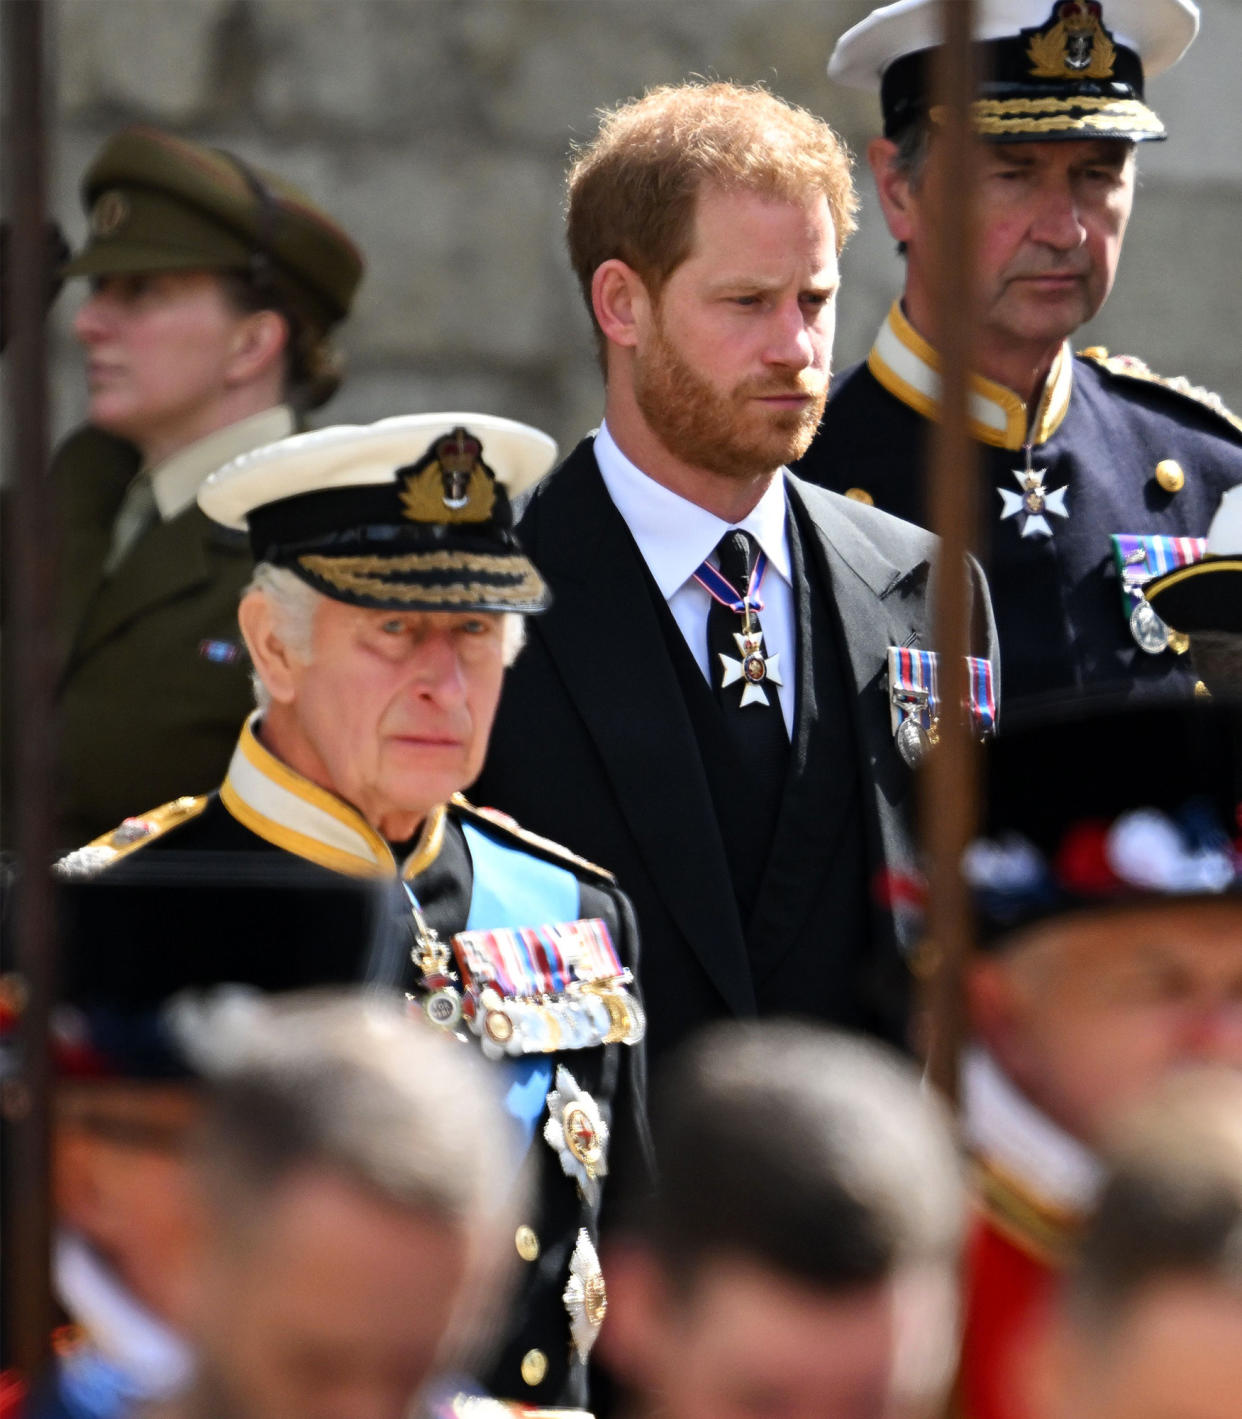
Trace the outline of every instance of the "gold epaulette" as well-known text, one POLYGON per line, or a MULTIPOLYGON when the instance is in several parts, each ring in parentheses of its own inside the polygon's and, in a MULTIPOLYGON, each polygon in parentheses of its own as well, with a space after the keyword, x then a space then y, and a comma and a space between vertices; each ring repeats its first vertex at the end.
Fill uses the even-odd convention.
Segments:
POLYGON ((458 808, 506 831, 520 841, 540 851, 561 859, 611 884, 616 882, 615 874, 607 869, 580 856, 559 843, 523 828, 514 818, 498 809, 473 805, 461 793, 454 793, 452 803, 458 808))
POLYGON ((82 847, 72 851, 57 861, 53 870, 62 879, 84 878, 93 876, 127 855, 202 812, 208 801, 208 795, 181 797, 143 814, 125 819, 119 826, 82 847))
POLYGON ((1080 357, 1088 359, 1110 373, 1158 385, 1199 404, 1230 424, 1236 432, 1242 433, 1242 419, 1227 407, 1218 394, 1190 381, 1183 376, 1167 377, 1157 374, 1138 357, 1130 355, 1110 355, 1105 347, 1093 346, 1077 351, 1080 357))

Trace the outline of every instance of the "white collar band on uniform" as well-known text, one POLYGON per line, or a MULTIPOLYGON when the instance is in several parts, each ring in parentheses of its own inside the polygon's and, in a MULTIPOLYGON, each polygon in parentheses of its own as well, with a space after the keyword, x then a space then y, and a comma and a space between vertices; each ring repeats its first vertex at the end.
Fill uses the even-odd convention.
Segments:
POLYGON ((191 1353, 186 1343, 128 1292, 83 1239, 75 1233, 61 1231, 56 1237, 54 1251, 54 1277, 56 1294, 72 1319, 86 1330, 92 1344, 105 1359, 122 1370, 140 1396, 148 1400, 164 1400, 188 1383, 192 1369, 191 1353))
MULTIPOLYGON (((1047 441, 1065 418, 1072 390, 1073 365, 1072 352, 1067 342, 1055 357, 1033 423, 1027 406, 1019 396, 1000 383, 972 374, 969 401, 969 424, 973 437, 988 445, 1015 450, 1023 448, 1030 428, 1035 446, 1047 441)), ((939 353, 912 327, 898 302, 894 302, 869 354, 867 364, 872 374, 890 393, 928 419, 939 418, 941 382, 939 353)))
POLYGON ((735 525, 751 533, 767 556, 771 569, 792 585, 783 469, 769 485, 751 513, 737 524, 729 523, 660 484, 640 470, 620 449, 604 423, 594 438, 594 454, 609 495, 625 522, 666 601, 693 576, 698 567, 713 553, 723 534, 735 525))
POLYGON ((962 1068, 962 1129, 967 1147, 979 1158, 994 1163, 1040 1201, 1065 1210, 1083 1213, 1094 1203, 1104 1172, 1097 1157, 1027 1100, 983 1048, 975 1045, 965 1053, 962 1068))
MULTIPOLYGON (((397 870, 389 845, 354 808, 335 795, 304 778, 271 754, 258 740, 256 729, 260 716, 257 710, 245 724, 220 792, 221 801, 234 818, 271 844, 332 870, 356 877, 391 877, 397 870)), ((444 809, 442 805, 427 815, 417 847, 402 867, 402 876, 413 876, 437 856, 443 833, 444 809)))
POLYGON ((176 452, 148 472, 161 521, 169 522, 194 505, 199 488, 207 476, 242 454, 291 435, 296 427, 292 410, 283 405, 268 409, 220 429, 176 452))

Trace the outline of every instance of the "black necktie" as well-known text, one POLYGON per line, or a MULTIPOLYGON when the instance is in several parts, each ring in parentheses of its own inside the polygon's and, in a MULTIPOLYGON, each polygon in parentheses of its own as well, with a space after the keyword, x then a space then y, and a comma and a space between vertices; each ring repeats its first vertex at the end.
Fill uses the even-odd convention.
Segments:
MULTIPOLYGON (((765 852, 776 818, 787 768, 789 743, 777 687, 780 657, 768 657, 757 613, 751 610, 748 618, 713 599, 708 613, 707 630, 710 678, 740 761, 750 770, 751 790, 761 796, 756 805, 757 836, 765 852)), ((746 596, 758 551, 752 535, 735 528, 723 536, 716 549, 720 573, 742 599, 746 596)))

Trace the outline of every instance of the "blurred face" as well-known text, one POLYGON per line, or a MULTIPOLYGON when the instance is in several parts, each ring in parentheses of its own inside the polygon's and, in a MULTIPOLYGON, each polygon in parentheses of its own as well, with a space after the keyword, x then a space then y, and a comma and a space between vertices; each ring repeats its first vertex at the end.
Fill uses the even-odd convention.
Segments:
POLYGON ((219 1222, 205 1258, 191 1339, 200 1347, 202 1384, 214 1412, 236 1419, 405 1419, 413 1395, 433 1372, 464 1271, 465 1253, 462 1237, 437 1219, 404 1211, 326 1173, 305 1172, 259 1204, 260 1213, 232 1236, 220 1234, 235 1221, 219 1222))
POLYGON ((185 1087, 99 1083, 62 1088, 54 1143, 54 1177, 57 1221, 85 1239, 131 1294, 156 1315, 177 1327, 183 1323, 194 1235, 184 1143, 198 1106, 193 1091, 185 1087))
MULTIPOLYGON (((977 362, 983 373, 1010 383, 1009 362, 1014 353, 1054 348, 1097 313, 1111 290, 1134 195, 1134 161, 1132 145, 1114 140, 979 145, 978 242, 974 265, 980 322, 977 362)), ((912 318, 925 332, 935 279, 933 235, 942 177, 934 145, 923 182, 908 191, 908 231, 894 233, 908 242, 908 296, 912 318)))
POLYGON ((683 463, 727 477, 747 479, 770 473, 806 450, 818 424, 828 386, 838 275, 834 227, 826 197, 803 204, 708 187, 699 195, 691 255, 670 275, 652 309, 652 321, 636 348, 633 366, 634 397, 647 423, 663 445, 683 463))
POLYGON ((287 730, 275 750, 295 769, 352 804, 383 836, 404 841, 430 809, 471 784, 481 770, 502 684, 504 665, 503 616, 497 613, 403 613, 360 608, 323 597, 315 611, 310 663, 294 663, 289 704, 272 708, 287 730))
POLYGON ((1242 1300, 1225 1286, 1188 1279, 1154 1284, 1130 1304, 1114 1329, 1101 1336, 1081 1331, 1061 1337, 1061 1347, 1051 1375, 1043 1380, 1051 1392, 1040 1419, 1234 1419, 1242 1392, 1242 1300))
POLYGON ((1171 903, 1065 918, 1032 929, 999 955, 979 959, 972 969, 971 1000, 975 1026, 1004 1069, 1032 1101, 1081 1140, 1094 1145, 1119 1113, 1171 1073, 1187 1065, 1218 1064, 1242 1069, 1242 904, 1216 901, 1171 903))
POLYGON ((230 304, 220 279, 212 273, 175 271, 126 274, 96 278, 74 321, 74 333, 85 349, 90 423, 136 443, 141 449, 182 447, 216 428, 216 409, 231 387, 235 361, 248 319, 230 304))
POLYGON ((633 1314, 613 1314, 634 1303, 626 1286, 611 1286, 610 1316, 630 1354, 620 1354, 616 1336, 609 1348, 610 1360, 627 1379, 639 1378, 646 1412, 667 1419, 877 1419, 923 1412, 898 1400, 894 1384, 899 1329, 894 1287, 884 1283, 849 1293, 830 1293, 743 1258, 721 1258, 703 1265, 688 1293, 666 1289, 644 1307, 641 1324, 633 1314))

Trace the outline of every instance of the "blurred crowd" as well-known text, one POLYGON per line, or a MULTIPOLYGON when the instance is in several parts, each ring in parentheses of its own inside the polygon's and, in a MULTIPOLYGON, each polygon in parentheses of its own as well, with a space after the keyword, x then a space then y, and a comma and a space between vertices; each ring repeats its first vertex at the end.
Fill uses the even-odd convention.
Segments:
MULTIPOLYGON (((828 122, 764 89, 695 78, 605 109, 567 171, 566 243, 595 338, 603 394, 600 424, 564 457, 542 430, 480 410, 401 411, 368 426, 310 423, 345 375, 333 342, 366 264, 338 214, 245 157, 140 125, 113 134, 81 178, 90 234, 59 273, 90 282, 72 325, 84 354, 89 420, 55 449, 47 482, 59 525, 56 999, 50 1016, 54 1327, 44 1369, 0 1374, 2 1419, 931 1419, 1226 1419, 1242 1387, 1242 427, 1212 392, 1073 338, 1108 298, 1136 198, 1136 145, 1169 137, 1143 90, 1197 38, 1193 0, 977 0, 968 190, 960 190, 937 73, 941 5, 895 0, 837 39, 827 76, 878 96, 880 128, 865 157, 906 274, 864 363, 830 373, 842 254, 861 203, 850 156, 828 122), (935 824, 924 773, 959 716, 979 748, 983 788, 954 881, 929 884, 967 904, 959 1000, 920 987, 958 955, 930 937, 916 810, 935 824), (967 426, 979 468, 965 564, 949 563, 927 520, 950 320, 970 331, 967 426), (935 611, 943 585, 964 588, 967 702, 948 703, 935 611), (969 309, 945 310, 943 224, 955 200, 970 202, 969 309), (950 1042, 956 1086, 943 1098, 923 1070, 929 1041, 950 1042)), ((13 901, 44 868, 4 859, 0 1098, 23 1079, 21 950, 13 901)))

